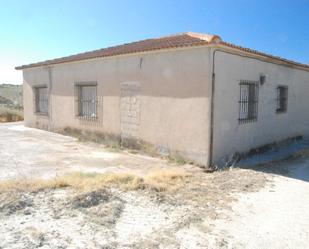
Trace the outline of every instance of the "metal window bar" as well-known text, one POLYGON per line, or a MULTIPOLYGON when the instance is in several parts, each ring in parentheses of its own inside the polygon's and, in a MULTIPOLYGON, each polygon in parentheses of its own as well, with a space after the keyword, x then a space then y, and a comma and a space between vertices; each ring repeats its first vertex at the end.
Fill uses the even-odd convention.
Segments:
POLYGON ((97 98, 97 87, 93 85, 79 85, 81 86, 77 86, 77 105, 78 109, 77 113, 79 117, 91 120, 96 119, 97 119, 97 107, 98 103, 97 98))
POLYGON ((241 81, 240 84, 240 90, 239 111, 239 122, 240 124, 252 122, 257 121, 258 115, 258 99, 259 87, 258 82, 246 81, 241 81))
POLYGON ((48 88, 46 87, 38 87, 35 89, 36 111, 37 113, 48 114, 48 107, 49 103, 48 94, 48 88))
POLYGON ((288 94, 288 88, 285 86, 280 86, 278 87, 277 88, 277 105, 276 112, 279 113, 283 113, 287 112, 287 108, 288 94))

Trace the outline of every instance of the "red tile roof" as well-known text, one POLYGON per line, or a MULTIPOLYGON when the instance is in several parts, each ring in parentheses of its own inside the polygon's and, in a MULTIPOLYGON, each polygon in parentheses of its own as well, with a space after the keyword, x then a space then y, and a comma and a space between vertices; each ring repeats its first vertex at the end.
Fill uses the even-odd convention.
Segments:
POLYGON ((299 63, 278 57, 260 52, 250 49, 241 47, 222 41, 220 37, 216 35, 195 33, 189 32, 174 35, 151 39, 144 40, 125 44, 121 45, 92 51, 69 56, 45 61, 16 67, 17 70, 25 69, 35 67, 45 66, 76 61, 78 61, 96 58, 105 57, 151 51, 165 49, 199 46, 206 45, 215 44, 223 46, 266 57, 284 62, 293 65, 307 69, 309 69, 309 65, 299 63))
POLYGON ((253 54, 258 55, 272 59, 283 62, 287 64, 288 64, 304 68, 305 69, 309 70, 309 64, 304 64, 290 60, 277 56, 272 55, 262 52, 248 48, 243 47, 230 43, 222 41, 221 40, 218 44, 228 47, 246 52, 253 54))

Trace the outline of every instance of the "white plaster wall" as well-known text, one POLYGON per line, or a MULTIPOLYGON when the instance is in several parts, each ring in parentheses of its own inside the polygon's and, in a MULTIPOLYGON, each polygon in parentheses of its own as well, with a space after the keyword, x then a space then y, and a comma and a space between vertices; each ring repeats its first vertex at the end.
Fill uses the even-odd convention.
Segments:
POLYGON ((222 163, 227 157, 236 152, 247 152, 252 148, 254 148, 295 136, 309 134, 309 72, 284 66, 235 55, 231 55, 223 52, 217 52, 215 59, 215 73, 216 77, 215 84, 214 127, 214 131, 213 158, 215 163, 222 163), (244 124, 239 124, 239 100, 240 96, 239 81, 246 80, 258 81, 260 73, 266 75, 266 83, 259 88, 258 121, 244 124), (288 85, 288 108, 287 113, 276 114, 276 90, 279 85, 288 85))
POLYGON ((48 116, 43 115, 35 114, 35 108, 34 97, 35 99, 33 88, 37 86, 41 86, 43 85, 49 87, 49 72, 47 68, 41 69, 43 68, 35 68, 30 70, 23 70, 23 77, 24 78, 23 85, 23 93, 24 121, 26 126, 42 128, 43 129, 50 129, 50 120, 48 116))
MULTIPOLYGON (((68 127, 100 131, 120 135, 120 83, 125 82, 137 82, 140 86, 140 125, 137 137, 156 146, 176 151, 188 158, 205 165, 208 159, 209 127, 209 106, 210 84, 209 47, 193 47, 184 49, 164 51, 159 51, 141 54, 105 58, 62 64, 51 66, 51 97, 50 130, 56 130, 68 127), (98 121, 92 122, 81 120, 74 116, 74 82, 88 82, 97 81, 97 90, 100 108, 98 121)), ((32 86, 48 82, 48 69, 43 68, 24 69, 25 107, 25 117, 27 125, 40 127, 37 122, 38 118, 33 112, 33 99, 32 86)))

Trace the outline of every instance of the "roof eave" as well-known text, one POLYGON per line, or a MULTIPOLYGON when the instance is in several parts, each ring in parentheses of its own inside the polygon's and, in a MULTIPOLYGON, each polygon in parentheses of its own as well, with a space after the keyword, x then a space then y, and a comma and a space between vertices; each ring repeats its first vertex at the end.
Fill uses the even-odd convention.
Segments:
POLYGON ((148 49, 144 50, 127 52, 128 53, 121 53, 112 55, 92 56, 90 54, 89 58, 84 58, 80 59, 65 57, 52 60, 35 63, 15 67, 16 70, 21 70, 41 67, 61 64, 68 63, 84 61, 93 59, 106 58, 120 56, 124 56, 136 54, 142 54, 161 51, 166 51, 196 47, 204 46, 225 48, 223 49, 236 51, 240 53, 250 54, 253 58, 264 58, 265 61, 270 61, 277 64, 284 65, 304 70, 309 71, 309 65, 304 64, 276 56, 257 51, 252 49, 246 48, 222 41, 219 36, 214 35, 209 38, 208 36, 208 40, 203 40, 199 34, 190 33, 191 36, 198 36, 201 38, 201 42, 193 44, 179 46, 148 49))
POLYGON ((192 45, 187 45, 171 47, 167 48, 153 49, 137 51, 133 51, 131 52, 118 54, 105 56, 98 56, 80 59, 74 59, 66 61, 56 62, 41 62, 24 65, 15 67, 15 70, 21 70, 33 68, 55 65, 68 63, 77 62, 90 60, 104 58, 108 58, 115 57, 133 55, 138 54, 142 54, 154 52, 165 51, 178 50, 191 48, 204 46, 208 46, 210 44, 209 43, 205 41, 200 41, 202 42, 192 45))
POLYGON ((232 50, 240 54, 244 54, 251 55, 252 58, 262 58, 265 60, 264 61, 287 66, 294 68, 297 68, 302 70, 309 71, 309 65, 304 64, 290 60, 276 56, 272 55, 252 49, 246 48, 229 43, 221 41, 221 42, 214 44, 209 44, 210 47, 222 48, 226 50, 232 50))

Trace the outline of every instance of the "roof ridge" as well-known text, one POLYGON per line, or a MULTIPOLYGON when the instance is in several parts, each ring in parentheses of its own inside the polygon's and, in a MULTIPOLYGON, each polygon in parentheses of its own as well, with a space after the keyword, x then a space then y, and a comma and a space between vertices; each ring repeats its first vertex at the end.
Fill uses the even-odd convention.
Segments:
POLYGON ((217 34, 205 33, 193 32, 189 31, 191 32, 186 32, 185 34, 189 35, 189 36, 198 38, 204 40, 205 40, 205 37, 219 37, 221 40, 220 36, 216 35, 217 34))
POLYGON ((187 35, 191 37, 199 39, 202 41, 206 41, 210 43, 213 42, 221 41, 221 37, 215 34, 206 33, 202 33, 189 31, 188 32, 184 32, 176 33, 168 35, 162 36, 156 38, 152 38, 152 40, 162 39, 167 38, 176 37, 180 36, 187 35))
POLYGON ((186 35, 191 32, 180 32, 178 33, 169 34, 153 38, 151 39, 161 39, 166 38, 175 37, 183 35, 186 35))

